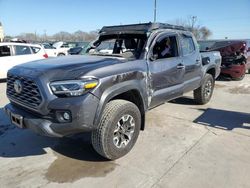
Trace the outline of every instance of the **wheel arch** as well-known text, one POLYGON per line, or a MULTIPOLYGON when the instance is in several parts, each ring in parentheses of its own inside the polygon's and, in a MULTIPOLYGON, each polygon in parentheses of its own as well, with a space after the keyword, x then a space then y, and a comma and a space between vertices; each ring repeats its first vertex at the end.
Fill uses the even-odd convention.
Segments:
POLYGON ((144 130, 145 126, 145 113, 147 108, 146 103, 147 105, 147 101, 143 100, 145 99, 145 95, 144 97, 142 90, 138 84, 134 85, 135 84, 127 84, 129 85, 124 85, 117 87, 118 86, 114 86, 106 90, 102 95, 100 99, 100 102, 96 112, 95 120, 94 124, 97 126, 99 123, 104 109, 107 103, 113 100, 117 99, 121 99, 129 101, 133 103, 137 106, 141 113, 141 130, 144 130))
POLYGON ((211 67, 205 72, 208 74, 212 75, 215 80, 216 77, 216 71, 215 67, 211 67))

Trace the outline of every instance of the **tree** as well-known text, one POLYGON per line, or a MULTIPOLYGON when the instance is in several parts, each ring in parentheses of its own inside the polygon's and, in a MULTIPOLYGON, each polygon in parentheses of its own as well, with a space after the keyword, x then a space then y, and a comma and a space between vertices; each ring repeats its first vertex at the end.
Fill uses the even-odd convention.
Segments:
POLYGON ((174 24, 178 25, 183 26, 193 33, 195 37, 199 40, 200 39, 206 40, 207 39, 212 35, 212 31, 208 28, 206 26, 202 26, 198 24, 197 23, 198 20, 196 16, 188 16, 188 18, 186 19, 176 19, 174 22, 174 24))

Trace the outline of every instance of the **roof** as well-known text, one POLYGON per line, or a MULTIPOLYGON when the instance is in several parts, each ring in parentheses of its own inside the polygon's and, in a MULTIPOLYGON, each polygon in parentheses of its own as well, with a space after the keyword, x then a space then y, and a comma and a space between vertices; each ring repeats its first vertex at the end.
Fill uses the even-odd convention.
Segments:
POLYGON ((33 44, 27 43, 23 43, 9 42, 0 42, 0 46, 7 45, 15 45, 28 46, 41 47, 39 44, 33 44))
POLYGON ((168 29, 183 30, 187 31, 186 30, 183 26, 179 26, 175 25, 160 23, 152 23, 151 22, 147 23, 135 24, 125 25, 109 26, 105 26, 101 29, 99 33, 101 34, 116 33, 141 33, 141 34, 153 31, 153 30, 162 29, 168 29))
POLYGON ((198 40, 198 42, 242 42, 249 41, 250 39, 214 39, 210 40, 198 40))

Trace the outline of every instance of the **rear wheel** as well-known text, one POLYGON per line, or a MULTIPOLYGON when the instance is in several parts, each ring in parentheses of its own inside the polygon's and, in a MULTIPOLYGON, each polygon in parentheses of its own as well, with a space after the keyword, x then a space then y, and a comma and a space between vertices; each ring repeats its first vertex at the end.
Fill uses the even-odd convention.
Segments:
POLYGON ((65 54, 64 53, 60 53, 56 56, 65 56, 65 54))
POLYGON ((210 100, 212 96, 214 88, 214 84, 215 82, 213 76, 210 74, 206 74, 204 79, 203 83, 198 89, 194 90, 194 99, 197 103, 202 105, 208 103, 210 100))
POLYGON ((92 144, 97 153, 110 160, 114 160, 123 156, 127 154, 131 150, 135 143, 138 137, 140 129, 141 121, 141 115, 139 110, 137 106, 129 101, 121 100, 113 100, 107 104, 103 112, 101 120, 98 126, 97 130, 92 132, 92 144))

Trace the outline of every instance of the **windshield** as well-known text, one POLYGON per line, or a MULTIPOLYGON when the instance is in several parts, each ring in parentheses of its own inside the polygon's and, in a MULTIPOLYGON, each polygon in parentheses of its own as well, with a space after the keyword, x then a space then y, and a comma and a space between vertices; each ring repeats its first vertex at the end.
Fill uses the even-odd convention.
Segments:
POLYGON ((146 35, 140 34, 123 34, 117 35, 102 35, 95 41, 89 44, 89 45, 86 49, 82 51, 82 54, 96 55, 107 56, 112 56, 125 58, 129 58, 138 59, 140 56, 144 48, 145 43, 147 38, 146 35))

